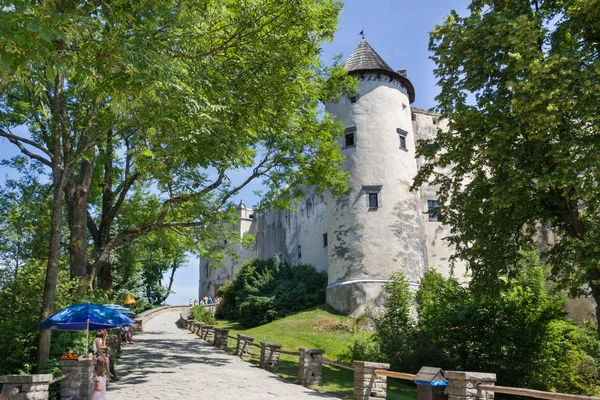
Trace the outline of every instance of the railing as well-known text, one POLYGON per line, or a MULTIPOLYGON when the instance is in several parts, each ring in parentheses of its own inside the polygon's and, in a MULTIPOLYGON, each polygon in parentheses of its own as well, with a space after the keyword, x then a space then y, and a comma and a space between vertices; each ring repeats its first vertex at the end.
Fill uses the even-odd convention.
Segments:
MULTIPOLYGON (((274 372, 278 369, 279 355, 285 355, 299 357, 298 382, 306 386, 322 386, 321 367, 323 363, 347 370, 354 371, 354 399, 379 398, 386 398, 387 384, 386 377, 410 381, 430 388, 434 387, 436 381, 442 380, 442 386, 447 384, 448 388, 446 392, 448 400, 487 400, 486 392, 508 394, 550 400, 600 400, 600 398, 501 386, 494 386, 496 378, 495 374, 457 371, 443 371, 439 368, 423 367, 418 374, 413 374, 388 370, 390 364, 356 361, 350 364, 330 359, 323 356, 324 350, 302 348, 297 351, 283 350, 280 345, 267 343, 254 343, 254 337, 243 335, 232 336, 228 334, 228 330, 203 325, 196 332, 193 324, 189 324, 193 333, 201 334, 209 330, 213 332, 219 331, 219 337, 226 340, 220 344, 221 349, 228 347, 227 339, 237 340, 236 354, 247 359, 252 357, 252 348, 261 348, 260 367, 274 372), (427 379, 422 378, 429 375, 427 379)), ((431 392, 419 389, 419 396, 430 398, 431 392)), ((212 344, 217 345, 216 335, 212 344)))
POLYGON ((387 370, 377 369, 372 372, 376 375, 383 376, 400 379, 414 381, 414 379, 416 375, 414 374, 404 373, 391 371, 387 370))
POLYGON ((336 366, 341 368, 354 371, 354 367, 350 364, 345 363, 333 360, 323 357, 322 359, 323 363, 336 366))
POLYGON ((480 390, 497 393, 531 397, 535 398, 551 400, 600 400, 600 398, 596 397, 584 396, 550 392, 541 391, 530 389, 517 388, 491 385, 479 385, 476 387, 480 390))

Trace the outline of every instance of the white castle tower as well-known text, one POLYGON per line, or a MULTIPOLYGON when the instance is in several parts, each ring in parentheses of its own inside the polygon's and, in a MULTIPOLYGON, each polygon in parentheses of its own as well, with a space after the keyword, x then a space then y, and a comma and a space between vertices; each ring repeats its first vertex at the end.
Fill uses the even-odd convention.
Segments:
POLYGON ((344 168, 350 172, 350 194, 343 197, 317 196, 311 188, 306 188, 306 198, 295 210, 269 211, 256 214, 241 204, 239 230, 242 236, 247 233, 256 235, 253 249, 235 248, 240 258, 227 258, 221 265, 209 266, 206 259, 201 261, 200 296, 217 294, 221 285, 233 277, 244 261, 252 258, 267 259, 276 255, 292 265, 309 264, 328 274, 327 303, 344 314, 360 315, 366 307, 379 308, 384 303, 383 286, 395 272, 402 271, 412 285, 417 285, 427 268, 434 268, 446 276, 453 272, 448 260, 453 250, 444 239, 449 233, 448 228, 439 222, 435 213, 437 188, 426 185, 414 193, 409 190, 421 161, 415 158, 416 139, 435 137, 438 128, 446 129, 438 114, 410 107, 414 97, 414 89, 405 72, 396 72, 363 40, 345 63, 346 70, 359 81, 357 95, 326 105, 326 109, 345 125, 346 131, 340 142, 345 159, 344 168))
POLYGON ((352 192, 347 196, 327 199, 329 249, 327 303, 343 313, 359 314, 366 306, 379 307, 383 302, 383 285, 395 271, 402 271, 412 284, 416 284, 427 268, 428 260, 423 204, 419 193, 409 190, 417 169, 413 128, 410 103, 414 102, 414 88, 403 72, 395 72, 371 47, 364 38, 345 64, 345 69, 358 80, 358 92, 354 97, 340 99, 336 104, 326 104, 326 110, 342 121, 346 130, 342 145, 342 151, 346 159, 343 167, 350 172, 349 184, 352 192))

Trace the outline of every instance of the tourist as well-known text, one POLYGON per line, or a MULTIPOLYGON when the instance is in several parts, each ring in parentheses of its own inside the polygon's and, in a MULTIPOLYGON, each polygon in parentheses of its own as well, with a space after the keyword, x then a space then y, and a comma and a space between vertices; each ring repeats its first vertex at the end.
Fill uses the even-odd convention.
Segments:
POLYGON ((209 295, 207 303, 209 305, 213 304, 213 300, 209 295))
POLYGON ((122 328, 122 329, 124 333, 124 339, 127 344, 134 344, 134 342, 132 338, 133 334, 134 326, 132 325, 124 325, 122 328))
POLYGON ((197 300, 194 300, 193 303, 194 306, 198 305, 198 304, 197 300))
POLYGON ((189 300, 189 306, 191 307, 195 305, 195 301, 191 298, 189 300))
POLYGON ((96 336, 93 342, 92 347, 95 356, 98 363, 105 364, 107 363, 107 358, 104 352, 106 348, 107 347, 102 344, 103 334, 101 330, 100 330, 96 332, 96 336))
POLYGON ((98 362, 95 367, 94 373, 95 373, 93 394, 92 392, 91 400, 106 400, 106 387, 107 381, 105 364, 98 362))
POLYGON ((120 379, 117 375, 115 369, 115 357, 110 356, 110 346, 109 348, 107 344, 108 332, 107 328, 102 330, 103 336, 103 341, 102 343, 106 346, 107 352, 106 351, 108 361, 109 373, 109 375, 113 381, 117 381, 120 379))

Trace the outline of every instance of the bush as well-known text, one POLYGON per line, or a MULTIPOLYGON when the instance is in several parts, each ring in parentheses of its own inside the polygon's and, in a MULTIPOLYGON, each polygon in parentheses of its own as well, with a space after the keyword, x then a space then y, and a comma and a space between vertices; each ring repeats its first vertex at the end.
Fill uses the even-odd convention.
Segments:
POLYGON ((282 263, 277 257, 266 261, 256 259, 246 262, 237 273, 234 280, 220 287, 223 294, 217 312, 217 316, 238 320, 243 327, 251 327, 261 325, 290 314, 322 304, 325 300, 325 290, 327 282, 327 275, 323 272, 316 271, 313 267, 306 265, 290 266, 286 263, 282 263))
POLYGON ((211 314, 210 312, 206 310, 203 306, 197 305, 193 307, 190 309, 191 312, 194 320, 200 322, 204 322, 208 325, 214 325, 215 323, 215 319, 211 314))
MULTIPOLYGON (((594 325, 589 323, 579 326, 564 320, 564 300, 548 292, 547 281, 548 272, 533 253, 523 253, 517 278, 500 281, 494 290, 462 287, 455 279, 446 279, 436 272, 430 271, 426 273, 415 296, 411 294, 405 279, 397 275, 386 288, 388 299, 384 314, 376 320, 376 339, 380 354, 384 354, 394 370, 415 373, 423 364, 454 370, 495 372, 500 385, 590 395, 597 394, 600 345, 594 325), (411 320, 410 311, 414 306, 419 317, 411 320)), ((354 345, 355 353, 373 354, 372 350, 360 343, 354 345)))

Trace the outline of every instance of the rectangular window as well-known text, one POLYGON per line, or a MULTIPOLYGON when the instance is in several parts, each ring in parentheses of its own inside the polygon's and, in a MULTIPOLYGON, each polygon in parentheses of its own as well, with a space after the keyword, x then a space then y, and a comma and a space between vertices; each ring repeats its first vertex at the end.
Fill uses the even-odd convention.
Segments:
POLYGON ((370 193, 368 194, 369 208, 378 208, 378 194, 376 193, 370 193))
POLYGON ((400 148, 401 149, 405 151, 407 151, 406 138, 408 134, 408 132, 400 128, 397 128, 397 132, 399 136, 400 148))
POLYGON ((344 141, 344 148, 351 147, 352 147, 356 145, 356 127, 350 127, 352 128, 348 128, 345 130, 344 141))
POLYGON ((301 259, 302 257, 301 246, 298 246, 297 251, 298 249, 298 259, 301 259))
POLYGON ((355 96, 350 96, 349 98, 351 103, 356 103, 357 99, 358 99, 358 95, 353 95, 355 96))
POLYGON ((434 221, 432 222, 438 221, 439 216, 440 208, 439 202, 436 200, 429 200, 427 201, 428 205, 428 217, 429 221, 434 221))
POLYGON ((367 205, 369 209, 374 209, 381 208, 381 185, 376 186, 363 186, 363 190, 366 195, 367 199, 367 205))
POLYGON ((328 245, 328 240, 327 233, 323 233, 322 238, 323 236, 323 247, 327 247, 328 245))

